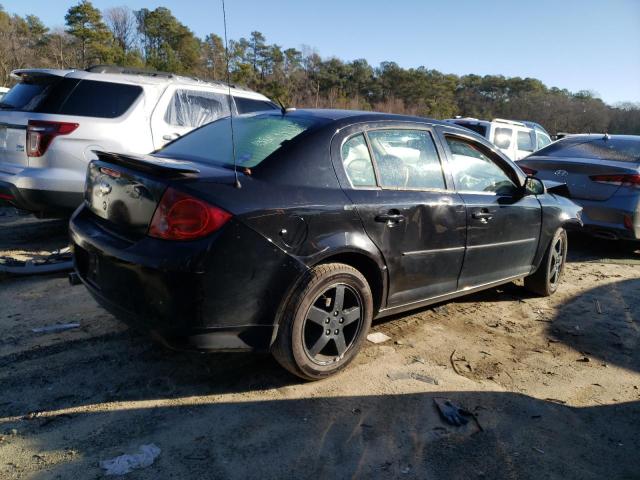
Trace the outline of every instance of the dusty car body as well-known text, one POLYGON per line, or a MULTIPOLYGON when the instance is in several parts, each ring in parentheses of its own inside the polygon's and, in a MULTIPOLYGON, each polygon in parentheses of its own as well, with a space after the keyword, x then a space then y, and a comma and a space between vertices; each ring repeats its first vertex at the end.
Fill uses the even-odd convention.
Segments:
POLYGON ((221 119, 189 134, 153 155, 139 156, 103 153, 89 167, 84 203, 69 222, 77 275, 100 303, 132 325, 149 331, 171 347, 201 350, 271 350, 285 367, 303 378, 320 379, 345 367, 360 347, 373 318, 378 318, 442 301, 524 277, 535 280, 534 290, 550 295, 557 287, 567 250, 563 227, 579 222, 579 206, 547 191, 485 140, 463 128, 441 122, 395 115, 329 110, 300 110, 284 114, 276 112, 234 118, 237 168, 233 168, 231 150, 215 139, 230 134, 228 120, 221 119), (202 223, 192 219, 196 210, 204 215, 202 223), (274 141, 273 147, 265 151, 264 143, 274 141))

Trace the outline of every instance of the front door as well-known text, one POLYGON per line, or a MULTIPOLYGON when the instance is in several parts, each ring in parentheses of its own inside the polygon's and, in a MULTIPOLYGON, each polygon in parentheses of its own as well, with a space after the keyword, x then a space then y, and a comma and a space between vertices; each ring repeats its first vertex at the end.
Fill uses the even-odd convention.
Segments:
POLYGON ((389 307, 410 303, 456 290, 465 249, 465 207, 460 197, 451 190, 447 190, 440 159, 443 153, 437 148, 432 131, 422 126, 414 128, 388 128, 372 126, 366 129, 356 127, 334 138, 332 152, 339 157, 337 168, 346 179, 345 191, 356 207, 368 235, 381 251, 388 269, 389 285, 387 303, 389 307))
POLYGON ((449 163, 455 185, 466 206, 467 230, 466 254, 458 284, 460 289, 481 285, 512 277, 530 273, 540 234, 541 222, 541 206, 535 195, 523 195, 523 189, 518 186, 517 176, 508 163, 482 144, 464 136, 444 134, 444 139, 449 151, 449 163))

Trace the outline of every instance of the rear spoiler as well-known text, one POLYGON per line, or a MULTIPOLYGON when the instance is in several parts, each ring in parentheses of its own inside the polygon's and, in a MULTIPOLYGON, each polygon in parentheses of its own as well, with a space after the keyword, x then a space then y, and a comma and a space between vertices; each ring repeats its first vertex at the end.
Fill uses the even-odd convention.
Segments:
POLYGON ((144 155, 126 154, 93 150, 99 160, 133 169, 151 173, 157 176, 173 176, 192 175, 200 173, 200 169, 194 166, 191 162, 153 156, 151 155, 144 155))

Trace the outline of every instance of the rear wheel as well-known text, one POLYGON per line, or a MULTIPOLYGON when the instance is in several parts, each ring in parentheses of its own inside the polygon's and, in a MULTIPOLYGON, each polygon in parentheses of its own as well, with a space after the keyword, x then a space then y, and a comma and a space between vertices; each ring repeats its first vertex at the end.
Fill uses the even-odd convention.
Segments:
POLYGON ((317 380, 330 376, 345 368, 353 359, 361 347, 371 324, 373 305, 371 290, 364 276, 357 270, 345 264, 333 263, 316 266, 312 269, 290 297, 284 309, 272 351, 274 356, 281 365, 295 375, 308 380, 317 380))
POLYGON ((557 290, 563 273, 566 260, 568 243, 566 231, 560 228, 553 237, 548 247, 537 271, 532 275, 525 278, 524 282, 525 288, 541 296, 550 296, 557 290))

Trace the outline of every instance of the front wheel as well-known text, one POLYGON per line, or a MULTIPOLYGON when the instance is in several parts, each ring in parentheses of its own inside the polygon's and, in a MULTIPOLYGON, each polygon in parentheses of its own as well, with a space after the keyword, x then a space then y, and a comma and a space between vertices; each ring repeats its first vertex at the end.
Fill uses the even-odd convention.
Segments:
POLYGON ((525 288, 541 296, 550 296, 557 290, 564 271, 566 260, 568 244, 567 234, 564 229, 559 229, 554 235, 536 272, 524 279, 525 288))
POLYGON ((280 364, 292 373, 307 380, 317 380, 330 376, 345 368, 353 359, 361 347, 370 327, 373 313, 373 305, 371 289, 365 278, 359 271, 348 265, 336 263, 318 265, 310 270, 301 283, 290 297, 284 309, 272 351, 273 355, 280 364))

